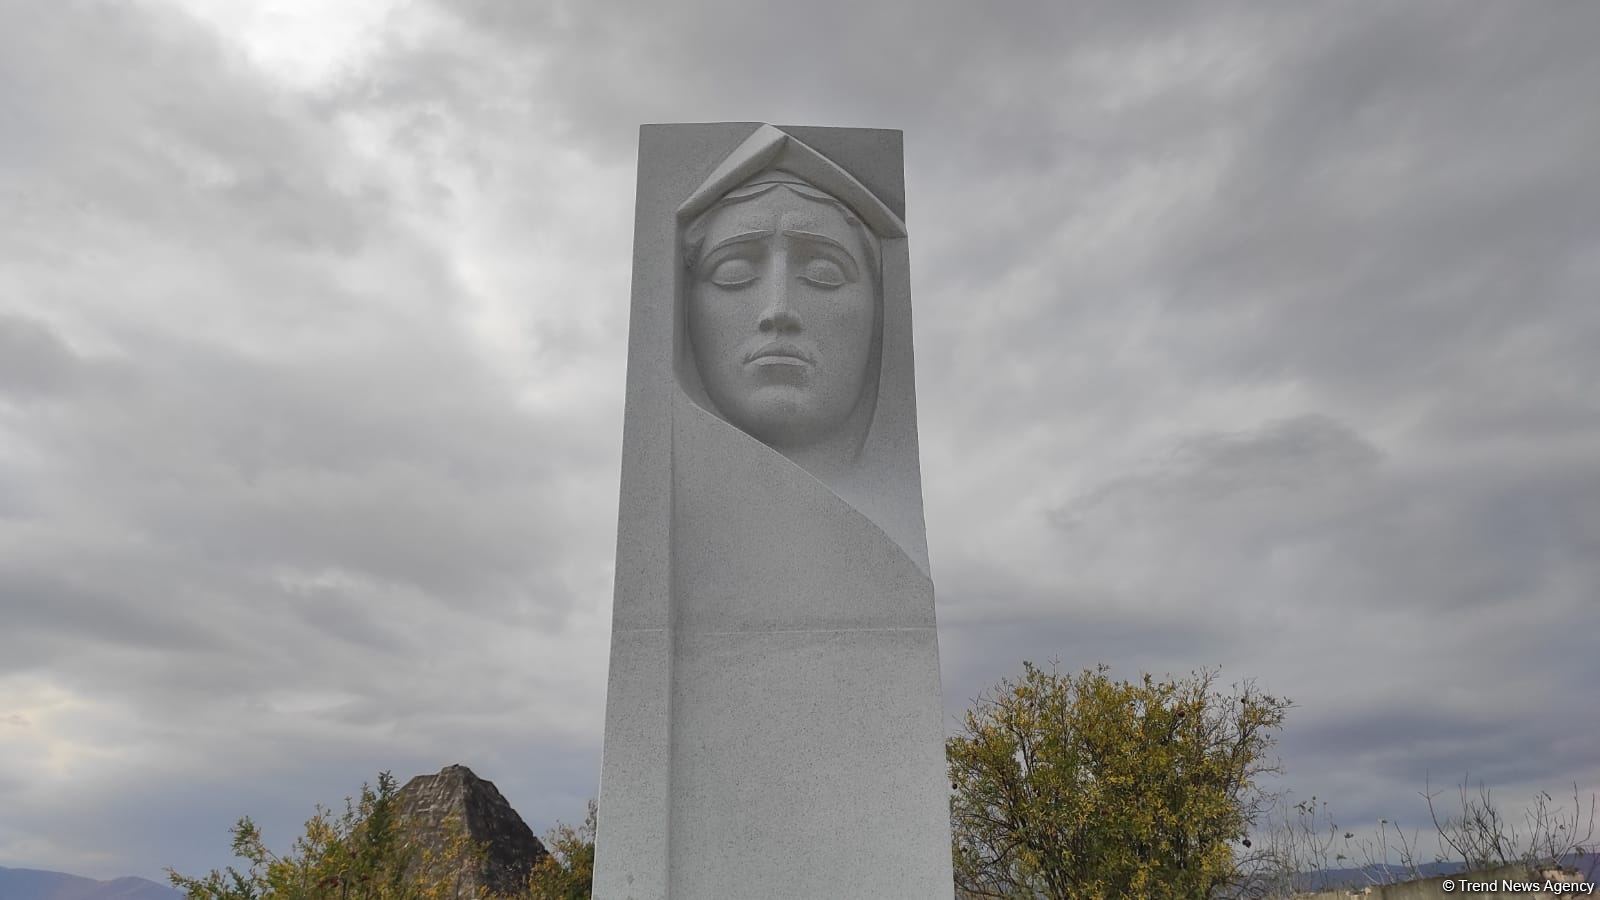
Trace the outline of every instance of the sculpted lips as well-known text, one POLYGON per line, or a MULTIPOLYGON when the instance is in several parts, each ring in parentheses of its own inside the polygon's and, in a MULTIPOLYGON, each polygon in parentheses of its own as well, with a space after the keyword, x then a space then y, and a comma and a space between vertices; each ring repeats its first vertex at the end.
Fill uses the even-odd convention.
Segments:
POLYGON ((811 356, 794 344, 780 341, 775 341, 763 345, 747 355, 745 359, 746 363, 789 365, 815 364, 811 356))

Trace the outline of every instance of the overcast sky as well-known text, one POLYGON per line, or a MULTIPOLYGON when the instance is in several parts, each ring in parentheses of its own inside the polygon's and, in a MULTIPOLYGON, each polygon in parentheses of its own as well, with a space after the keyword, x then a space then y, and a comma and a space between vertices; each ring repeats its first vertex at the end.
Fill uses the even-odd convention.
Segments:
POLYGON ((972 697, 1028 659, 1160 674, 1211 666, 1296 702, 1282 733, 1283 786, 1328 799, 1341 821, 1420 820, 1423 783, 1483 778, 1506 800, 1600 789, 1600 61, 1600 4, 1465 2, 1097 4, 634 2, 0 0, 0 862, 104 877, 226 864, 229 825, 248 812, 283 846, 318 802, 335 803, 386 768, 402 779, 460 761, 495 782, 537 832, 580 815, 598 780, 616 519, 637 133, 641 122, 744 120, 904 129, 927 520, 951 726, 972 697))

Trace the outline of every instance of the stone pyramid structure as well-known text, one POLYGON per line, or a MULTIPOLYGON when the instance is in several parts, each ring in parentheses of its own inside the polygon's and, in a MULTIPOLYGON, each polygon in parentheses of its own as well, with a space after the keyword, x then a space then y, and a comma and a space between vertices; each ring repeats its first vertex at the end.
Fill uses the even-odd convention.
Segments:
POLYGON ((444 767, 438 774, 417 776, 406 783, 396 795, 398 817, 407 833, 424 846, 441 850, 451 835, 446 826, 452 819, 464 822, 472 841, 488 848, 482 867, 462 879, 459 896, 467 899, 485 891, 509 893, 523 889, 533 868, 547 853, 545 847, 492 783, 477 776, 466 766, 457 764, 444 767))

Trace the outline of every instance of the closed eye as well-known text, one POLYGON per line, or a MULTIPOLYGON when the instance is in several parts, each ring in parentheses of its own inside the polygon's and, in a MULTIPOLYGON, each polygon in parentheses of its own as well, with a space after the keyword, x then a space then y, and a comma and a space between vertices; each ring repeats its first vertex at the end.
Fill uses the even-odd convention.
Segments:
POLYGON ((721 261, 714 266, 709 277, 710 281, 722 287, 739 287, 755 281, 758 275, 756 267, 752 261, 738 257, 733 257, 721 261))
POLYGON ((849 280, 843 268, 838 263, 826 258, 818 257, 810 260, 802 267, 798 277, 803 281, 819 287, 831 289, 841 287, 849 280))

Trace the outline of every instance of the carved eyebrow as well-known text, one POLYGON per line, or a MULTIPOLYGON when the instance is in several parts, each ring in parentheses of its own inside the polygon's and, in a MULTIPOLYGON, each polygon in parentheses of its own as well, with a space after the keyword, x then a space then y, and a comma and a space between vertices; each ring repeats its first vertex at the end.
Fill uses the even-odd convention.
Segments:
POLYGON ((786 237, 798 238, 804 241, 824 245, 835 249, 843 258, 848 278, 853 281, 858 277, 857 267, 860 263, 852 251, 834 238, 818 233, 793 229, 785 229, 784 233, 786 237))
POLYGON ((708 256, 723 248, 731 245, 759 240, 773 235, 775 231, 771 229, 759 229, 736 234, 720 241, 707 250, 704 255, 708 256))
POLYGON ((849 248, 833 238, 822 234, 806 231, 790 229, 785 229, 783 233, 787 236, 796 237, 807 241, 825 245, 835 248, 854 262, 855 255, 849 248))

